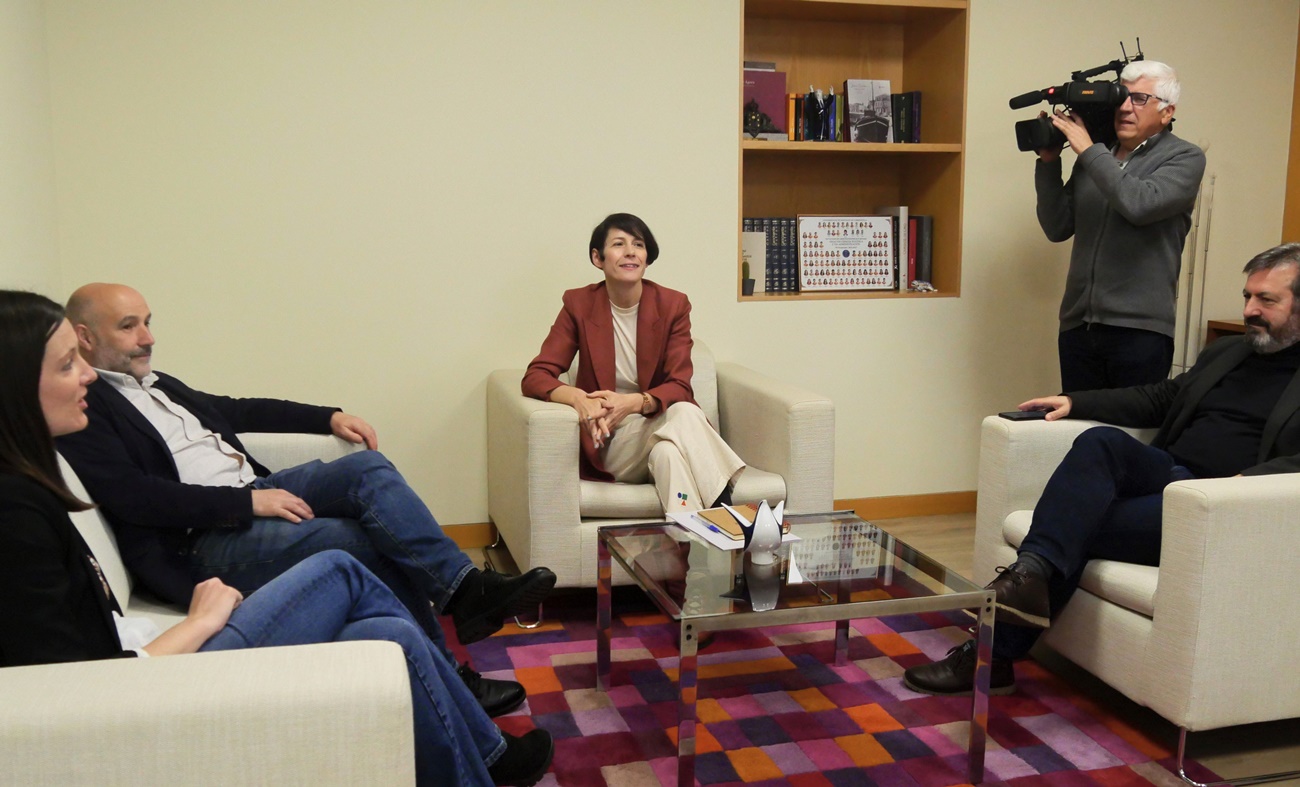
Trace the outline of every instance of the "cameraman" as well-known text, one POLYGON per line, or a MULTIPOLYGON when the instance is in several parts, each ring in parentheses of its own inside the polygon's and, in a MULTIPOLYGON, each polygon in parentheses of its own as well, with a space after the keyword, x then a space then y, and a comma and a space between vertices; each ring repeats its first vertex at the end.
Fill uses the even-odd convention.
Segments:
POLYGON ((1154 383, 1166 379, 1172 363, 1177 282, 1183 248, 1206 159, 1198 147, 1173 135, 1169 128, 1181 90, 1174 69, 1158 61, 1129 62, 1119 76, 1130 95, 1115 111, 1114 123, 1118 140, 1111 149, 1093 142, 1078 113, 1058 110, 1050 117, 1077 156, 1069 181, 1062 184, 1061 150, 1040 149, 1035 170, 1038 220, 1049 241, 1075 239, 1060 313, 1059 356, 1063 390, 1091 390, 1154 383))

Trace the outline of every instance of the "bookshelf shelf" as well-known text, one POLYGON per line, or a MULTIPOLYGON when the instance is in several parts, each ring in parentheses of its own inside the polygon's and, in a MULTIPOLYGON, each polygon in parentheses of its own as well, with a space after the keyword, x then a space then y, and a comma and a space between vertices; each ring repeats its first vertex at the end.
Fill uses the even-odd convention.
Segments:
POLYGON ((962 146, 958 143, 921 143, 913 144, 879 143, 815 142, 802 141, 798 142, 759 140, 743 140, 741 149, 746 153, 795 152, 801 153, 816 152, 850 155, 875 154, 902 155, 910 155, 936 153, 962 153, 962 146))
MULTIPOLYGON (((962 211, 969 0, 743 0, 742 60, 769 61, 785 72, 788 92, 803 92, 809 85, 841 91, 844 79, 889 79, 892 93, 919 90, 923 95, 920 143, 791 142, 742 139, 740 146, 741 218, 809 214, 867 215, 884 205, 907 205, 911 213, 934 216, 932 279, 938 293, 878 292, 862 291, 741 295, 739 242, 737 257, 737 299, 744 302, 955 297, 960 296, 962 211)), ((743 119, 737 111, 738 136, 743 119)))

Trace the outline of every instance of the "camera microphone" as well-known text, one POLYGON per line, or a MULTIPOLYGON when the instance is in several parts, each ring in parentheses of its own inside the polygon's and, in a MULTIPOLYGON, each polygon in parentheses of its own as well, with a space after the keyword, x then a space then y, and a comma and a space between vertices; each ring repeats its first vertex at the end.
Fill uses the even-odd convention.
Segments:
POLYGON ((1039 103, 1044 100, 1046 91, 1040 90, 1035 90, 1012 98, 1009 102, 1010 108, 1014 110, 1032 106, 1039 103))

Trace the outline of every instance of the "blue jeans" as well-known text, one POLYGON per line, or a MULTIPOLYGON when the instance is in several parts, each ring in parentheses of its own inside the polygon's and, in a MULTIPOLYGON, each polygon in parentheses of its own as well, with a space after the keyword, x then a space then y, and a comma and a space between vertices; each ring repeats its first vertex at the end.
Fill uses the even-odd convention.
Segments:
POLYGON ((1125 387, 1156 383, 1166 379, 1171 367, 1174 347, 1172 337, 1153 331, 1094 323, 1061 332, 1058 336, 1058 349, 1063 392, 1067 392, 1125 387))
POLYGON ((457 674, 456 666, 427 639, 407 611, 383 583, 357 561, 341 551, 329 551, 310 556, 250 596, 235 610, 226 626, 200 648, 201 652, 363 640, 392 641, 403 647, 411 686, 418 784, 492 785, 487 769, 505 750, 504 738, 457 674))
MULTIPOLYGON (((1076 591, 1084 568, 1089 559, 1108 559, 1144 565, 1158 565, 1160 556, 1163 490, 1170 482, 1192 478, 1192 473, 1177 464, 1168 452, 1146 445, 1115 427, 1096 427, 1081 433, 1049 480, 1033 512, 1032 525, 1019 550, 1041 556, 1055 568, 1049 586, 1051 615, 1055 617, 1076 591)), ((1041 633, 1040 629, 998 624, 995 631, 994 655, 1000 658, 1018 658, 1025 655, 1041 633)))
POLYGON ((191 562, 196 581, 216 576, 247 595, 309 556, 330 549, 346 550, 389 586, 424 631, 445 651, 443 633, 428 603, 432 601, 443 608, 473 563, 442 530, 435 518, 388 459, 376 451, 360 451, 328 463, 313 461, 257 479, 254 489, 279 488, 299 496, 310 506, 316 518, 295 524, 279 518, 254 518, 249 529, 207 529, 192 543, 191 562))

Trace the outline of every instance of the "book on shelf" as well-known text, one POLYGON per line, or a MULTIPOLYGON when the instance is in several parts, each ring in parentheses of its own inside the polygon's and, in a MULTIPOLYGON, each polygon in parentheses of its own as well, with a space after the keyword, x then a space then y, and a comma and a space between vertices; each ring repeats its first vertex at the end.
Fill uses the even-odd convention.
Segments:
POLYGON ((907 275, 907 257, 909 245, 908 233, 909 227, 908 206, 885 206, 877 208, 877 213, 890 217, 894 236, 894 253, 895 289, 901 291, 906 291, 910 280, 903 281, 902 277, 907 275))
POLYGON ((918 238, 918 218, 915 214, 908 217, 907 250, 907 262, 906 273, 903 277, 900 286, 900 290, 910 289, 913 281, 917 280, 916 267, 916 254, 918 238))
POLYGON ((746 70, 751 70, 776 71, 776 63, 769 61, 743 61, 743 68, 746 70))
POLYGON ((749 275, 755 282, 754 293, 766 292, 767 257, 766 250, 766 233, 761 230, 754 230, 754 219, 745 218, 742 223, 741 247, 742 261, 749 264, 749 275))
POLYGON ((919 125, 920 105, 920 91, 910 91, 891 95, 891 103, 894 126, 894 141, 904 143, 918 143, 920 139, 919 125))
POLYGON ((932 284, 933 215, 916 215, 917 229, 916 258, 916 274, 914 279, 932 284))
POLYGON ((911 142, 916 143, 921 143, 921 115, 922 95, 922 91, 911 91, 905 95, 911 96, 911 100, 908 105, 911 115, 911 142))
POLYGON ((846 113, 844 119, 844 139, 851 142, 893 142, 893 115, 889 80, 848 79, 844 83, 846 113))
POLYGON ((743 108, 743 131, 741 136, 745 139, 788 140, 788 133, 786 123, 787 114, 785 105, 786 77, 784 71, 745 69, 742 74, 743 86, 742 104, 743 108))

